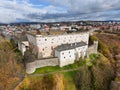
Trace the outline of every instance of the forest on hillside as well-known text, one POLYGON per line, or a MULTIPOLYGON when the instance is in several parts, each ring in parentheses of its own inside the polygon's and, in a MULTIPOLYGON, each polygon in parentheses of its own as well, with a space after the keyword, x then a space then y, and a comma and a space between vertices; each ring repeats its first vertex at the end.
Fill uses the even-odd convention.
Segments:
POLYGON ((15 51, 16 50, 15 46, 14 48, 12 44, 10 41, 3 39, 1 40, 0 41, 0 90, 10 90, 14 84, 18 81, 19 81, 19 75, 21 75, 22 71, 22 64, 20 64, 21 57, 22 56, 15 51))

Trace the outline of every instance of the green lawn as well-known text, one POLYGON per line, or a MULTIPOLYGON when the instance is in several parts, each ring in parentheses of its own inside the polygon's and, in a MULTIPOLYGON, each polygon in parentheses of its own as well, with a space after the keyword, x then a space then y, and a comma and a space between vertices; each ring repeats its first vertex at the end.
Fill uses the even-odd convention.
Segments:
POLYGON ((52 72, 62 70, 58 67, 60 66, 46 66, 48 67, 44 67, 36 69, 36 71, 32 74, 42 74, 50 72, 52 72))
POLYGON ((78 61, 77 61, 73 64, 68 65, 61 68, 62 67, 56 66, 49 66, 36 69, 36 71, 32 74, 43 74, 51 72, 57 72, 63 70, 68 70, 78 68, 81 66, 87 64, 85 65, 92 66, 92 64, 95 58, 96 60, 97 56, 96 54, 92 54, 89 59, 81 59, 78 61))
POLYGON ((32 74, 42 74, 50 72, 55 72, 63 70, 68 70, 78 68, 84 63, 82 63, 79 61, 80 62, 76 62, 73 64, 68 65, 61 68, 62 67, 56 66, 49 66, 36 69, 36 71, 32 74))

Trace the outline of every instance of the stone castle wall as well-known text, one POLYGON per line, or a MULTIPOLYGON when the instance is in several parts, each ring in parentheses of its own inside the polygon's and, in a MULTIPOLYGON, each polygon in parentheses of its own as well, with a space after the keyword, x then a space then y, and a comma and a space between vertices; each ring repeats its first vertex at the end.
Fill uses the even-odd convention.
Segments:
MULTIPOLYGON (((68 43, 72 43, 84 41, 85 42, 88 44, 89 40, 89 33, 82 33, 78 34, 69 34, 65 35, 49 36, 44 36, 40 35, 38 37, 38 35, 36 36, 28 34, 27 37, 28 35, 28 39, 30 43, 30 45, 35 46, 36 46, 36 50, 35 47, 31 47, 34 48, 38 53, 38 58, 41 57, 39 58, 43 57, 41 58, 46 57, 48 57, 48 59, 35 60, 34 62, 30 62, 26 64, 26 72, 29 74, 33 73, 33 71, 34 73, 36 69, 39 68, 47 66, 55 66, 60 64, 58 58, 49 58, 51 54, 52 56, 54 55, 50 52, 54 51, 54 49, 56 46, 68 43)), ((86 50, 87 56, 88 56, 93 53, 97 53, 98 43, 98 41, 94 41, 94 45, 93 45, 89 47, 88 46, 87 52, 86 50)))
POLYGON ((41 67, 50 66, 54 66, 59 65, 59 63, 58 58, 49 58, 47 59, 35 60, 34 62, 30 62, 26 63, 26 73, 30 74, 35 72, 36 69, 41 67))
POLYGON ((88 44, 89 40, 89 32, 85 32, 83 33, 76 33, 70 34, 56 35, 45 35, 47 36, 39 35, 32 35, 28 33, 27 35, 30 45, 30 49, 31 48, 34 50, 35 47, 33 47, 31 46, 32 44, 37 47, 37 50, 34 51, 38 51, 36 53, 32 52, 35 54, 37 53, 37 58, 43 58, 55 56, 53 55, 54 53, 54 51, 57 46, 64 44, 68 44, 75 43, 83 41, 87 44, 88 44))
POLYGON ((94 44, 88 47, 87 52, 87 57, 89 57, 89 55, 94 53, 97 54, 98 48, 98 41, 94 41, 94 44))
MULTIPOLYGON (((58 58, 46 58, 48 59, 43 58, 43 59, 33 61, 35 62, 30 62, 26 63, 26 72, 29 74, 34 73, 37 68, 39 68, 47 66, 55 66, 60 64, 58 58)), ((98 45, 98 41, 94 41, 94 44, 88 47, 86 54, 87 54, 87 56, 88 58, 90 54, 96 53, 97 54, 98 45)))

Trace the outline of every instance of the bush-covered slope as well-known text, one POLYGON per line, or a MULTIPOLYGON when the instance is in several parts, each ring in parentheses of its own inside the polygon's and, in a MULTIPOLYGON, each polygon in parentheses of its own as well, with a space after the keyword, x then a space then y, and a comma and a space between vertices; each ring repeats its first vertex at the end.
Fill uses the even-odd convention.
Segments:
POLYGON ((2 40, 0 40, 0 90, 10 90, 13 86, 19 79, 18 75, 19 76, 21 72, 21 66, 22 65, 18 64, 18 59, 20 59, 20 55, 19 57, 18 54, 13 50, 15 50, 10 42, 11 41, 8 41, 4 39, 2 40))

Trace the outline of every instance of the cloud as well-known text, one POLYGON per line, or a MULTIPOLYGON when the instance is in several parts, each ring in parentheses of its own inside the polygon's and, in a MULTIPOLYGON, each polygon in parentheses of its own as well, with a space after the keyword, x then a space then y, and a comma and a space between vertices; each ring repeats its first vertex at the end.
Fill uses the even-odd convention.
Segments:
POLYGON ((52 15, 54 14, 50 15, 46 15, 44 16, 42 20, 47 21, 45 22, 51 21, 55 22, 56 21, 71 21, 86 20, 101 20, 99 21, 106 20, 120 20, 120 16, 119 13, 120 15, 120 10, 116 10, 118 11, 109 11, 101 12, 91 13, 87 14, 89 13, 85 14, 70 14, 72 15, 66 14, 56 14, 52 15), (43 19, 45 18, 46 16, 46 19, 43 19))
POLYGON ((120 15, 119 17, 120 11, 120 4, 119 6, 120 0, 39 0, 40 3, 40 1, 45 2, 50 2, 47 5, 42 3, 33 4, 34 0, 0 0, 0 22, 7 23, 13 22, 28 21, 35 21, 39 22, 44 21, 48 22, 55 21, 61 21, 78 20, 117 20, 115 19, 120 20, 120 15))
POLYGON ((119 6, 120 0, 63 0, 65 1, 57 0, 46 0, 52 3, 53 5, 58 6, 62 6, 67 8, 68 10, 68 12, 81 13, 85 13, 98 12, 112 10, 116 10, 120 9, 120 4, 119 6))
POLYGON ((8 23, 12 22, 16 22, 21 19, 21 20, 34 21, 41 21, 39 20, 41 19, 37 20, 39 18, 35 17, 38 16, 40 17, 45 14, 51 14, 58 13, 62 13, 65 12, 61 10, 61 8, 50 5, 49 6, 45 6, 40 4, 39 7, 41 8, 36 8, 36 5, 32 5, 34 4, 28 2, 28 0, 20 0, 22 1, 18 0, 2 0, 0 4, 0 22, 8 23), (32 14, 34 17, 31 17, 32 14))

